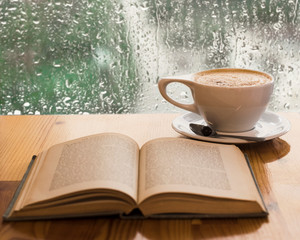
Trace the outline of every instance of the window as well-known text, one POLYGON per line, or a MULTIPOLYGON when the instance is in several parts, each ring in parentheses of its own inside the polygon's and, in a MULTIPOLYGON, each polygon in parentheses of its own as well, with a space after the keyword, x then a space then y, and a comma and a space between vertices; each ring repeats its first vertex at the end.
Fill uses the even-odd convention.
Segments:
MULTIPOLYGON (((181 111, 162 99, 157 88, 158 79, 163 76, 180 75, 218 67, 235 67, 256 69, 268 72, 275 77, 275 89, 269 108, 274 111, 289 110, 299 110, 300 68, 300 33, 299 12, 300 2, 293 0, 286 1, 274 0, 143 0, 84 0, 80 1, 68 0, 2 0, 0 6, 0 114, 75 114, 116 113, 171 112, 181 111)), ((188 101, 188 94, 182 86, 173 85, 169 94, 178 97, 183 101, 188 101)))

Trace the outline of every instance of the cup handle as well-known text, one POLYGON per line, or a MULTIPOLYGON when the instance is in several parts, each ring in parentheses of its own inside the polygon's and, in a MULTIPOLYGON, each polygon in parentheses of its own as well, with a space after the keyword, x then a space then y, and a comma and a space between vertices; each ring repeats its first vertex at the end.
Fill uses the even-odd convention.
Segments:
POLYGON ((196 113, 198 113, 198 110, 195 103, 194 96, 194 87, 195 83, 193 81, 185 79, 179 79, 181 78, 176 79, 166 78, 161 78, 158 83, 159 90, 161 94, 167 101, 176 106, 183 109, 196 113), (194 103, 192 104, 182 104, 174 100, 170 97, 168 95, 166 91, 167 85, 173 82, 177 82, 185 85, 190 88, 193 97, 194 103))

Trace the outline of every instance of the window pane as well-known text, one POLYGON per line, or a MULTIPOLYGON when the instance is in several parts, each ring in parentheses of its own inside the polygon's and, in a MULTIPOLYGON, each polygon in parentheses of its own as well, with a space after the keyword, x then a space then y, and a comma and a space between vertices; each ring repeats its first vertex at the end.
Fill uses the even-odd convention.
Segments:
MULTIPOLYGON (((169 112, 181 111, 162 99, 157 88, 158 79, 163 76, 178 75, 219 67, 236 67, 256 69, 271 73, 275 78, 275 89, 269 108, 273 110, 299 110, 300 69, 299 20, 300 2, 296 1, 264 0, 260 1, 248 0, 144 0, 85 0, 81 1, 67 0, 60 1, 20 0, 2 0, 0 6, 0 114, 69 114, 102 113, 169 112)), ((179 85, 173 85, 169 91, 174 98, 190 102, 188 90, 179 85)))

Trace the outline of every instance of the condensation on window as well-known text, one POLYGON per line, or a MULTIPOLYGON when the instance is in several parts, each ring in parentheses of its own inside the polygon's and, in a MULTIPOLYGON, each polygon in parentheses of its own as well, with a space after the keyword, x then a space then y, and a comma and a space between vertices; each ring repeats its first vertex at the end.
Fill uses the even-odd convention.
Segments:
MULTIPOLYGON (((275 111, 299 111, 300 67, 300 31, 299 12, 300 2, 296 0, 281 1, 277 0, 163 0, 84 0, 80 1, 68 0, 45 1, 35 0, 2 0, 0 6, 0 114, 80 114, 113 113, 176 112, 181 111, 164 100, 158 91, 157 84, 160 77, 186 74, 213 68, 231 67, 248 68, 266 71, 275 77, 275 86, 269 109, 275 111)), ((170 96, 182 102, 190 102, 190 92, 180 84, 172 84, 168 90, 170 96)))

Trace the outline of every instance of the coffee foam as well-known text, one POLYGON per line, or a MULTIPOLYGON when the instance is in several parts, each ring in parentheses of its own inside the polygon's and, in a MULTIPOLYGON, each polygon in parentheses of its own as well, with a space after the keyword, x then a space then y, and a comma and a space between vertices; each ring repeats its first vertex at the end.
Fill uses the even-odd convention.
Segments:
POLYGON ((203 72, 198 73, 195 77, 195 81, 201 84, 213 86, 226 87, 241 87, 258 86, 263 85, 272 81, 272 79, 266 75, 264 74, 253 71, 241 70, 231 70, 225 69, 227 70, 219 70, 203 72))

